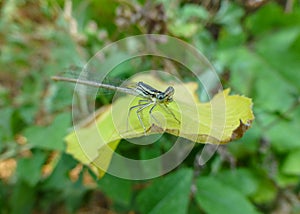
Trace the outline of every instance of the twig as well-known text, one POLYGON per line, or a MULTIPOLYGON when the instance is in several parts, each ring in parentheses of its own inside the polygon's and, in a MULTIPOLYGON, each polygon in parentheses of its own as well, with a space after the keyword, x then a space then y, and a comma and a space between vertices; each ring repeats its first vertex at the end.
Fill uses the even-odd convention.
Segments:
POLYGON ((294 2, 294 0, 287 0, 286 2, 285 9, 285 13, 291 13, 293 8, 294 2))

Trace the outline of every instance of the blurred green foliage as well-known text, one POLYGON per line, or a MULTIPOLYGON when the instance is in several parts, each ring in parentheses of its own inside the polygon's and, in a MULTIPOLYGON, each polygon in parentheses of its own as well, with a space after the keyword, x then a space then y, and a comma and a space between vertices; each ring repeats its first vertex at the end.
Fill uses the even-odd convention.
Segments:
MULTIPOLYGON (((1 15, 0 22, 0 174, 0 213, 7 213, 70 213, 84 211, 103 213, 113 212, 120 213, 242 213, 299 213, 300 142, 299 138, 300 122, 300 7, 297 1, 171 1, 167 0, 113 1, 105 0, 77 1, 39 1, 27 0, 13 1, 5 0, 0 2, 1 15), (194 149, 187 159, 175 171, 160 178, 144 181, 127 181, 107 175, 101 180, 97 181, 89 170, 78 163, 64 151, 65 147, 63 139, 71 125, 70 107, 72 100, 72 86, 52 82, 49 77, 74 65, 81 66, 100 49, 111 42, 129 36, 144 33, 158 33, 171 35, 183 39, 203 52, 215 66, 225 87, 231 87, 235 93, 243 94, 253 99, 256 119, 252 127, 242 139, 231 143, 200 170, 193 164, 201 145, 194 149)), ((138 149, 135 145, 121 144, 118 152, 125 154, 137 154, 141 159, 161 154, 171 146, 170 136, 165 135, 162 146, 138 149)), ((125 78, 131 75, 132 67, 118 68, 118 75, 125 78)), ((155 66, 155 59, 149 58, 144 65, 148 67, 155 66)), ((190 79, 189 75, 182 78, 190 79)))

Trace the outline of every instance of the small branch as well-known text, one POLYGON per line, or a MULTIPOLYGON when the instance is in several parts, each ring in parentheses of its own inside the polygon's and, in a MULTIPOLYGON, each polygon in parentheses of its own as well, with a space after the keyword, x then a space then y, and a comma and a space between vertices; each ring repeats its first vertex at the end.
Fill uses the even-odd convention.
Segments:
POLYGON ((285 7, 285 13, 291 13, 293 9, 294 1, 295 0, 287 0, 285 7))
POLYGON ((15 148, 15 147, 11 149, 10 149, 2 154, 0 154, 0 161, 1 161, 14 157, 23 152, 26 151, 30 150, 34 146, 26 144, 28 145, 20 146, 19 148, 15 148))

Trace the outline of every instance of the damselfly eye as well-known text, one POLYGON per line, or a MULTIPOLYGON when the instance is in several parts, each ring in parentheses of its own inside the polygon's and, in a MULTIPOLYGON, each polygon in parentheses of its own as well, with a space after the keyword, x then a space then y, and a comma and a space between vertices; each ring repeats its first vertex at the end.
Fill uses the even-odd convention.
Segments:
POLYGON ((158 94, 157 97, 158 100, 163 100, 164 99, 164 95, 162 94, 158 94))

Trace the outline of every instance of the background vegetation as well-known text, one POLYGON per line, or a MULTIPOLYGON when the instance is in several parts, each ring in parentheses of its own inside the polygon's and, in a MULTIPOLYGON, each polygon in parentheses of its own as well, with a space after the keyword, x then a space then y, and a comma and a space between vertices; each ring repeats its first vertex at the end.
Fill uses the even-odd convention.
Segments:
MULTIPOLYGON (((128 0, 112 1, 107 0, 73 1, 61 1, 5 0, 0 2, 1 15, 0 22, 0 186, 0 213, 81 213, 85 212, 104 213, 300 213, 300 107, 300 11, 299 2, 291 0, 284 1, 250 0, 244 1, 176 0, 132 1, 128 0), (162 177, 146 181, 128 181, 107 175, 99 181, 91 172, 66 153, 63 139, 72 125, 70 117, 72 87, 50 81, 51 76, 72 66, 80 66, 95 53, 107 44, 122 38, 143 33, 158 33, 171 35, 183 39, 196 47, 206 55, 216 68, 225 87, 231 87, 234 93, 243 94, 253 99, 256 118, 252 127, 243 138, 220 148, 219 152, 201 170, 194 162, 201 145, 197 146, 186 160, 174 171, 162 177)), ((149 149, 141 149, 122 142, 118 151, 123 154, 138 154, 140 159, 164 152, 159 145, 149 149)), ((122 78, 130 76, 132 71, 130 67, 120 68, 122 78)), ((171 136, 164 135, 162 141, 169 145, 171 136)), ((110 100, 100 99, 99 105, 107 104, 110 100)))

